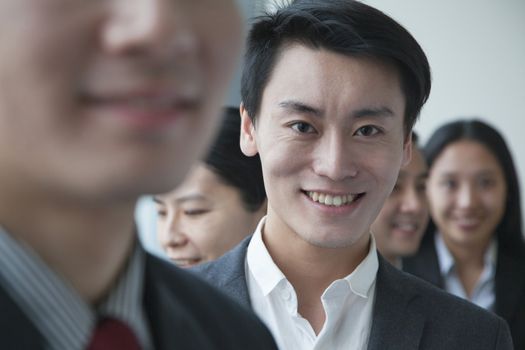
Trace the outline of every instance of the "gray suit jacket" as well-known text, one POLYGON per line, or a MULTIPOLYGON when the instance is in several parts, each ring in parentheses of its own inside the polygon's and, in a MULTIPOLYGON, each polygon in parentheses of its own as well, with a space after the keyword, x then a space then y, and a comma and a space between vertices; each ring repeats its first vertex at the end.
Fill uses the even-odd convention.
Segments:
MULTIPOLYGON (((156 350, 191 349, 199 350, 212 349, 222 350, 227 349, 256 349, 263 350, 277 348, 269 332, 255 316, 227 298, 191 274, 148 254, 146 264, 144 307, 147 314, 154 345, 156 350)), ((0 286, 0 349, 13 349, 32 350, 45 349, 44 338, 4 290, 0 286)))
MULTIPOLYGON (((405 350, 426 349, 466 350, 470 349, 481 350, 487 349, 500 350, 513 349, 508 327, 502 319, 478 307, 444 292, 425 282, 396 269, 380 257, 376 285, 376 292, 371 331, 368 350, 385 350, 394 349, 405 350)), ((197 267, 193 271, 198 274, 246 307, 250 307, 250 300, 245 277, 245 259, 250 236, 230 252, 217 260, 197 267)))

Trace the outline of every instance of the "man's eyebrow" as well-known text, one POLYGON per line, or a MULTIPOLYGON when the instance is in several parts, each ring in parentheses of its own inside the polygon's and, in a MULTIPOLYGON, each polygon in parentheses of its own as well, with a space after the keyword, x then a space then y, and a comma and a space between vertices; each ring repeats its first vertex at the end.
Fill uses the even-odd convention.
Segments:
MULTIPOLYGON (((279 106, 290 111, 305 114, 309 114, 317 117, 321 117, 324 115, 324 111, 320 109, 299 101, 291 100, 286 100, 279 103, 279 106)), ((354 118, 373 117, 393 117, 395 114, 390 108, 386 107, 379 107, 375 108, 365 108, 354 111, 349 114, 354 118)))
MULTIPOLYGON (((180 204, 188 201, 199 200, 206 200, 205 196, 201 194, 196 193, 194 194, 190 194, 179 197, 173 201, 180 204)), ((164 205, 166 201, 157 197, 153 197, 153 201, 158 204, 163 205, 164 205)))
POLYGON ((448 171, 444 172, 437 175, 441 178, 450 178, 457 177, 457 171, 448 171))
POLYGON ((380 107, 376 108, 366 108, 362 109, 352 112, 352 116, 356 118, 371 117, 392 117, 395 115, 394 113, 390 108, 386 107, 380 107))
POLYGON ((427 171, 418 175, 418 179, 427 179, 429 176, 429 172, 427 171))
POLYGON ((195 201, 199 200, 202 201, 206 200, 206 197, 204 195, 197 193, 193 193, 195 194, 190 194, 179 197, 175 199, 175 202, 179 203, 179 204, 190 201, 195 201))
POLYGON ((309 114, 317 117, 321 117, 324 113, 322 110, 306 104, 302 102, 291 100, 287 100, 280 102, 278 105, 283 108, 291 111, 303 114, 309 114))

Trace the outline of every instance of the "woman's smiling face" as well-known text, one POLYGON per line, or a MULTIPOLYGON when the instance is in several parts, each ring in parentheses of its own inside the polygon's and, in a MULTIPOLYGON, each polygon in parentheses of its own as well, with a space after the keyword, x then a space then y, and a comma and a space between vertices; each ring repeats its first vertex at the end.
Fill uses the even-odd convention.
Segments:
POLYGON ((430 170, 427 191, 432 219, 448 244, 454 244, 462 246, 486 246, 493 235, 504 214, 506 207, 507 186, 502 168, 493 153, 479 142, 467 140, 461 140, 448 145, 435 160, 430 170))

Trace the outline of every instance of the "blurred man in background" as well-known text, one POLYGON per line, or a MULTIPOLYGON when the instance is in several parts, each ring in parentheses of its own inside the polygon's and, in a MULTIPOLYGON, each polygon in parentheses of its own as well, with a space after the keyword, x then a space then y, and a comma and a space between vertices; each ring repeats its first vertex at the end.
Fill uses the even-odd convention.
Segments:
POLYGON ((380 212, 371 227, 371 231, 375 238, 378 249, 382 256, 395 266, 401 268, 403 257, 410 256, 417 252, 425 229, 429 220, 429 212, 425 189, 428 172, 426 162, 419 147, 416 134, 412 132, 412 156, 410 162, 401 168, 397 181, 392 192, 386 200, 380 212))

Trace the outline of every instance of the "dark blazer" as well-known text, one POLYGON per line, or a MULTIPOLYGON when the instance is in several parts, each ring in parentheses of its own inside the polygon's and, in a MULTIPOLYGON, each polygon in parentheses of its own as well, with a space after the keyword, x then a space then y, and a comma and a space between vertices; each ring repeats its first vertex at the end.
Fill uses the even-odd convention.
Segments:
MULTIPOLYGON (((495 283, 495 313, 505 319, 509 326, 515 349, 525 350, 525 250, 521 254, 511 253, 502 249, 498 249, 497 256, 495 283)), ((434 234, 429 231, 425 236, 421 244, 420 249, 415 256, 403 260, 403 270, 415 275, 441 288, 444 288, 444 281, 440 271, 437 253, 435 246, 434 234)))
MULTIPOLYGON (((159 350, 188 349, 202 350, 209 349, 257 349, 264 350, 277 348, 269 332, 256 316, 246 310, 191 274, 153 256, 148 254, 146 260, 146 274, 144 303, 155 348, 159 350)), ((0 287, 0 348, 29 350, 44 349, 43 338, 31 322, 5 292, 0 287)))
MULTIPOLYGON (((380 257, 376 285, 376 292, 371 331, 368 350, 386 350, 445 349, 450 350, 489 349, 500 350, 512 348, 508 327, 502 319, 472 304, 443 292, 427 283, 396 269, 380 257)), ((251 307, 245 276, 245 260, 249 237, 233 250, 217 260, 194 268, 193 271, 237 300, 246 307, 251 307)))

